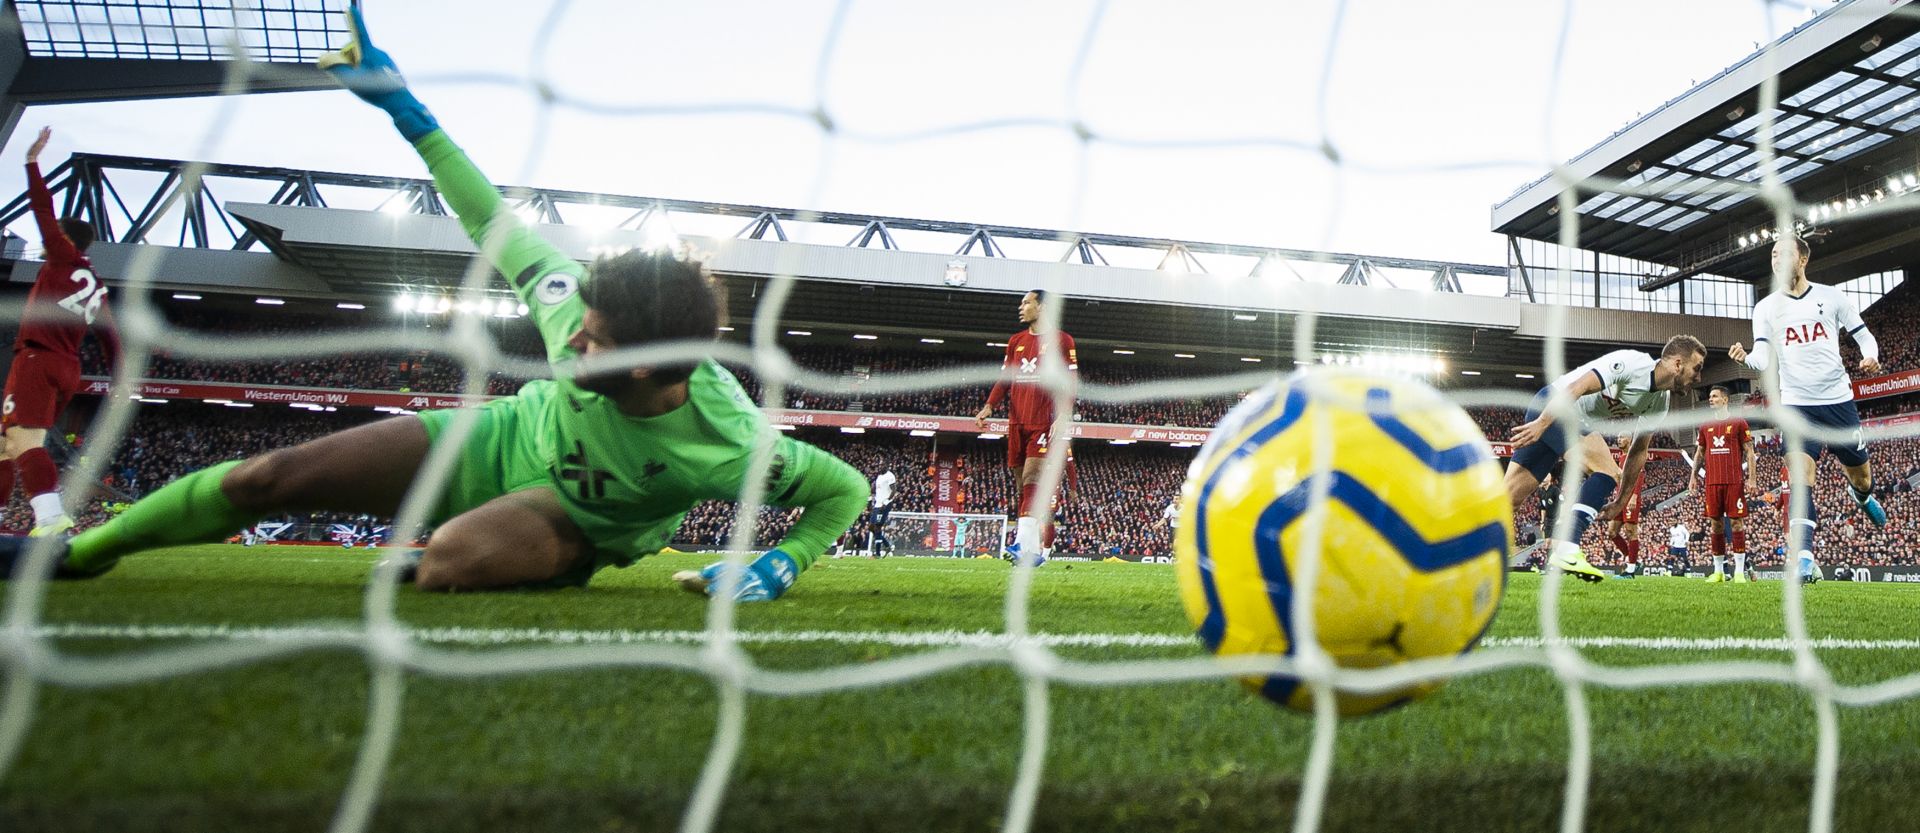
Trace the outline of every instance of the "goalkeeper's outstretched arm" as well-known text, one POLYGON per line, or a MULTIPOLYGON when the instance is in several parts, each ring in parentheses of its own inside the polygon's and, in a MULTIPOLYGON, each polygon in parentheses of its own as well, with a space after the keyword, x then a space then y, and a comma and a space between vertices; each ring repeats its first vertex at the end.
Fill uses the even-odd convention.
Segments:
POLYGON ((346 47, 322 57, 318 63, 358 97, 388 112, 401 135, 413 144, 430 171, 437 188, 483 256, 508 279, 542 333, 551 360, 557 361, 573 354, 565 343, 578 327, 577 315, 553 305, 538 303, 533 296, 543 277, 562 272, 584 282, 587 273, 578 263, 540 237, 513 212, 494 185, 439 125, 429 109, 412 94, 391 58, 372 43, 357 5, 348 10, 353 39, 346 47))
MULTIPOLYGON (((781 437, 776 441, 774 463, 768 477, 768 502, 774 505, 805 508, 800 518, 782 543, 748 563, 735 581, 725 580, 726 561, 715 562, 698 571, 681 571, 672 578, 688 591, 711 594, 730 588, 738 601, 769 601, 781 597, 807 568, 850 528, 868 503, 869 491, 865 478, 845 462, 804 442, 781 437)), ((713 495, 720 499, 732 499, 736 490, 713 495)), ((737 486, 740 477, 724 478, 737 486)), ((736 461, 744 468, 745 460, 736 461)))
MULTIPOLYGON (((781 436, 777 453, 797 469, 797 476, 779 491, 768 495, 769 501, 777 505, 804 508, 802 516, 777 548, 793 557, 799 570, 804 571, 852 526, 862 513, 870 497, 869 485, 859 471, 837 457, 802 441, 781 436)), ((781 486, 776 473, 770 485, 781 486)))

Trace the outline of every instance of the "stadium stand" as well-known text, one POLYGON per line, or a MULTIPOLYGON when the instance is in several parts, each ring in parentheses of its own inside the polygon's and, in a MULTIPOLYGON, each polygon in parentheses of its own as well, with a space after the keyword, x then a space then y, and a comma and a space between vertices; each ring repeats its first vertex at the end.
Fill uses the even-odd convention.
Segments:
MULTIPOLYGON (((138 496, 192 469, 300 441, 379 416, 363 411, 317 414, 269 408, 251 411, 179 402, 143 407, 132 433, 110 469, 104 490, 88 501, 79 524, 85 528, 106 519, 105 507, 120 496, 138 496)), ((1084 443, 1076 447, 1078 485, 1061 507, 1059 552, 1082 555, 1167 553, 1171 532, 1158 524, 1161 511, 1175 497, 1192 449, 1084 443)), ((451 359, 423 352, 410 354, 354 354, 302 360, 212 362, 155 355, 148 378, 400 392, 456 392, 461 386, 462 371, 451 359)), ((856 390, 847 397, 795 391, 787 402, 793 408, 970 417, 987 395, 985 385, 882 396, 857 392, 862 382, 878 374, 948 369, 998 360, 993 350, 973 355, 857 345, 790 345, 795 362, 809 370, 846 377, 856 390)), ((1880 486, 1895 521, 1882 531, 1847 523, 1854 508, 1835 490, 1820 497, 1820 514, 1863 563, 1912 563, 1920 534, 1903 509, 1916 507, 1909 481, 1920 472, 1920 441, 1894 441, 1874 447, 1880 486)), ((931 511, 930 440, 879 434, 851 436, 828 433, 805 436, 851 463, 870 479, 888 467, 900 477, 895 506, 902 511, 931 511)), ((201 334, 256 337, 392 326, 362 313, 247 316, 177 305, 163 308, 170 323, 201 334)), ((1206 426, 1218 421, 1240 398, 1232 396, 1117 404, 1080 402, 1077 420, 1153 426, 1206 426)), ((963 512, 1011 515, 1014 493, 1001 444, 969 437, 959 441, 963 512)), ((1889 371, 1920 366, 1913 338, 1916 291, 1903 284, 1864 314, 1883 344, 1883 359, 1889 371)), ((675 545, 697 548, 723 547, 731 535, 733 504, 713 501, 690 512, 675 545)), ((1083 378, 1108 385, 1178 379, 1188 368, 1141 363, 1099 364, 1085 369, 1083 378)), ((1664 530, 1678 519, 1700 528, 1698 499, 1690 496, 1669 509, 1647 512, 1642 535, 1664 552, 1664 530)), ((1686 467, 1675 462, 1650 465, 1643 500, 1649 509, 1685 489, 1686 467)), ((1751 552, 1765 566, 1779 540, 1777 512, 1758 501, 1748 523, 1751 552)), ((503 351, 532 359, 540 343, 523 318, 490 321, 503 351)), ((1474 408, 1469 412, 1491 440, 1503 440, 1522 419, 1517 408, 1474 408)), ((796 513, 768 507, 760 518, 755 544, 768 545, 784 534, 796 513)), ((1913 410, 1913 395, 1862 402, 1863 416, 1883 416, 1913 410)), ((24 529, 31 517, 22 499, 0 512, 0 529, 24 529)), ((1541 518, 1531 502, 1515 516, 1522 543, 1537 535, 1541 518)), ((1597 533, 1588 543, 1597 565, 1618 566, 1618 559, 1597 533)), ((93 342, 87 343, 84 372, 105 376, 108 369, 93 342)), ((509 394, 524 380, 493 374, 487 393, 509 394)), ((759 396, 758 384, 748 369, 733 368, 751 394, 759 396)), ((1762 470, 1778 471, 1778 451, 1762 450, 1762 470)), ((294 519, 320 527, 342 519, 317 515, 294 519)), ((1839 477, 1826 460, 1821 473, 1824 481, 1839 477)), ((84 425, 91 408, 81 408, 72 425, 84 425)), ((1660 434, 1655 446, 1674 447, 1671 437, 1660 434)))
MULTIPOLYGON (((109 469, 104 489, 88 497, 80 523, 84 528, 105 521, 107 505, 124 497, 137 497, 186 472, 223 460, 255 454, 377 418, 365 410, 319 413, 267 407, 243 409, 175 401, 164 405, 143 405, 128 438, 109 469)), ((1162 509, 1175 498, 1193 450, 1146 445, 1124 446, 1084 443, 1076 447, 1077 484, 1062 506, 1058 553, 1085 555, 1159 555, 1170 551, 1170 531, 1159 524, 1162 509)), ((1920 549, 1920 500, 1915 493, 1915 480, 1920 478, 1920 439, 1881 442, 1873 446, 1879 492, 1894 520, 1883 530, 1858 522, 1853 504, 1837 489, 1819 489, 1818 504, 1827 543, 1844 542, 1852 564, 1913 564, 1920 549)), ((934 447, 931 439, 872 433, 858 436, 819 431, 803 437, 844 458, 870 479, 889 468, 899 477, 896 509, 921 513, 932 509, 930 458, 934 447)), ((969 438, 959 441, 962 507, 969 513, 1010 514, 1014 495, 1011 475, 1004 466, 1004 447, 999 442, 969 438)), ((1663 553, 1665 530, 1677 521, 1701 529, 1699 498, 1690 496, 1663 511, 1651 508, 1684 490, 1688 472, 1679 461, 1658 461, 1648 467, 1642 534, 1647 553, 1663 553)), ((724 547, 732 531, 733 504, 711 501, 690 512, 675 545, 693 548, 724 547)), ((1780 542, 1778 511, 1768 503, 1754 499, 1748 523, 1750 546, 1757 566, 1778 565, 1770 553, 1780 542)), ((793 521, 793 511, 764 509, 756 535, 760 545, 776 541, 793 521)), ((1780 460, 1777 444, 1760 449, 1761 490, 1777 491, 1780 460)), ((1616 568, 1621 563, 1597 526, 1587 543, 1597 563, 1616 568)), ((31 517, 23 498, 9 501, 0 528, 24 530, 31 517)), ((1515 517, 1523 542, 1538 531, 1538 507, 1530 503, 1515 517)), ((1821 483, 1834 484, 1841 475, 1830 458, 1821 465, 1821 483)), ((293 519, 320 527, 346 518, 313 514, 293 519)), ((76 410, 77 425, 91 416, 88 407, 76 410)), ((77 436, 75 445, 85 454, 85 439, 77 436)))
MULTIPOLYGON (((1820 520, 1820 543, 1831 564, 1864 565, 1913 565, 1920 542, 1920 504, 1914 481, 1920 477, 1920 438, 1878 442, 1872 448, 1877 492, 1889 514, 1889 525, 1878 529, 1865 522, 1839 485, 1843 476, 1836 460, 1826 455, 1820 463, 1815 500, 1820 520)), ((1670 463, 1650 470, 1658 474, 1646 487, 1641 528, 1643 560, 1657 565, 1665 559, 1667 529, 1681 522, 1696 532, 1705 531, 1700 497, 1692 493, 1666 509, 1651 508, 1686 488, 1686 467, 1670 463)), ((1757 568, 1779 568, 1780 562, 1774 550, 1784 543, 1779 502, 1782 461, 1779 443, 1763 443, 1757 451, 1758 487, 1766 497, 1750 499, 1746 525, 1749 554, 1757 568)), ((1617 568, 1625 563, 1605 540, 1605 530, 1597 523, 1584 542, 1594 564, 1617 568)), ((1699 543, 1689 557, 1695 567, 1709 562, 1705 542, 1699 543)))
MULTIPOLYGON (((1861 313, 1862 317, 1880 345, 1880 359, 1886 373, 1920 368, 1920 317, 1920 290, 1916 290, 1913 284, 1903 282, 1861 313)), ((1849 340, 1842 340, 1843 356, 1850 368, 1856 367, 1860 357, 1856 347, 1849 340)))
MULTIPOLYGON (((424 352, 411 354, 351 354, 314 359, 261 362, 215 362, 156 355, 151 361, 148 379, 236 383, 376 391, 453 393, 462 389, 462 371, 451 359, 424 352)), ((792 349, 796 364, 818 372, 851 376, 857 385, 876 373, 940 370, 993 361, 993 357, 853 347, 800 346, 792 349)), ((957 416, 971 416, 987 398, 987 386, 963 387, 903 394, 835 396, 795 390, 788 398, 788 406, 804 409, 957 416)), ((1217 422, 1242 395, 1129 403, 1079 403, 1075 414, 1078 421, 1157 426, 1207 427, 1217 422)), ((217 316, 174 312, 177 326, 229 336, 261 337, 365 326, 357 320, 321 315, 292 315, 277 321, 245 321, 226 328, 217 316)), ((1085 373, 1086 380, 1115 386, 1180 378, 1185 368, 1133 364, 1091 368, 1085 373)), ((538 344, 525 324, 506 320, 495 330, 504 351, 530 359, 538 357, 538 344)), ((1482 409, 1475 416, 1491 439, 1504 439, 1521 415, 1514 409, 1482 409)), ((89 342, 83 353, 84 373, 107 376, 109 369, 96 346, 89 342)), ((523 380, 493 373, 486 393, 501 396, 513 392, 523 380)), ((731 367, 751 395, 759 397, 761 390, 749 368, 731 367)))
MULTIPOLYGON (((1056 552, 1084 555, 1163 555, 1171 550, 1171 531, 1158 525, 1163 508, 1177 496, 1192 450, 1160 447, 1117 447, 1085 443, 1076 449, 1077 483, 1062 506, 1056 552)), ((900 478, 895 506, 899 511, 922 512, 932 511, 929 460, 933 447, 929 440, 865 435, 857 441, 832 435, 804 437, 852 463, 870 479, 890 467, 900 478)), ((1012 475, 1004 466, 1004 447, 995 442, 977 440, 963 445, 961 458, 962 508, 965 513, 1012 515, 1014 496, 1012 475)), ((707 502, 690 513, 682 529, 681 542, 694 547, 722 546, 730 534, 735 509, 729 502, 707 502)), ((783 534, 795 515, 787 510, 764 509, 756 533, 756 545, 770 545, 783 534)))
POLYGON ((1920 409, 1920 404, 1910 395, 1905 395, 1861 402, 1857 406, 1862 417, 1867 418, 1890 416, 1920 409))
MULTIPOLYGON (((308 440, 381 416, 364 410, 320 414, 281 408, 230 408, 175 401, 164 405, 142 405, 128 436, 117 451, 100 488, 82 498, 84 508, 75 521, 83 529, 105 521, 109 504, 145 494, 183 474, 226 460, 246 456, 308 440)), ((21 532, 31 526, 32 515, 23 496, 7 496, 0 528, 21 532)), ((73 426, 85 426, 91 419, 98 400, 81 398, 68 419, 73 426)), ((66 443, 79 454, 87 453, 85 436, 69 433, 66 443)))

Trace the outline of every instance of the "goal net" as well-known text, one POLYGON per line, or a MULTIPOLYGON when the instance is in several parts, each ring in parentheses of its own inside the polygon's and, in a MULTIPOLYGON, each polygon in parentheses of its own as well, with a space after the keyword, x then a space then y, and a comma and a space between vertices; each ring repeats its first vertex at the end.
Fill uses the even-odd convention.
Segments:
POLYGON ((1009 541, 1008 533, 1010 519, 1000 515, 910 512, 896 511, 891 513, 884 531, 896 555, 955 557, 1002 556, 1009 541))
MULTIPOLYGON (((1149 201, 1193 207, 1198 183, 1258 196, 1234 230, 1192 228, 1193 239, 1282 236, 1266 243, 1333 250, 1343 227, 1380 223, 1417 235, 1422 224, 1372 216, 1379 206, 1454 190, 1452 175, 1485 168, 1538 172, 1565 190, 1553 221, 1569 253, 1593 232, 1580 203, 1601 191, 1682 202, 1663 178, 1573 174, 1554 149, 1484 152, 1484 131, 1433 129, 1444 118, 1398 96, 1402 81, 1353 73, 1405 54, 1428 66, 1477 47, 1406 40, 1399 56, 1377 39, 1421 28, 1392 17, 1418 5, 1325 3, 1150 11, 1113 4, 1007 6, 1015 33, 995 13, 900 21, 882 4, 788 5, 761 26, 780 35, 736 44, 747 16, 731 6, 688 25, 695 4, 438 4, 369 0, 370 24, 417 92, 470 142, 489 131, 512 134, 488 171, 500 185, 542 182, 558 158, 593 158, 607 179, 638 169, 661 184, 604 190, 705 195, 687 171, 750 167, 749 178, 784 181, 805 220, 826 217, 854 172, 891 176, 928 147, 958 159, 985 145, 1012 144, 1013 170, 958 167, 908 188, 951 193, 954 215, 989 218, 982 187, 1047 211, 1058 234, 977 240, 924 256, 928 286, 1005 295, 1040 287, 1062 302, 1043 306, 1041 328, 1058 330, 1067 305, 1117 297, 1086 279, 1088 266, 1126 267, 1137 298, 1179 307, 1204 286, 1232 297, 1191 341, 1247 354, 1239 370, 1108 384, 1076 377, 1051 353, 1039 363, 1039 381, 1062 402, 1117 404, 1234 397, 1304 365, 1347 362, 1329 351, 1368 337, 1417 346, 1431 329, 1416 319, 1337 326, 1320 315, 1335 285, 1430 290, 1462 280, 1445 274, 1383 277, 1385 267, 1285 249, 1222 246, 1211 253, 1166 240, 1087 232, 1131 223, 1107 207, 1149 201), (960 68, 949 89, 908 93, 889 84, 930 69, 960 68), (680 131, 699 140, 666 154, 631 147, 635 135, 680 131), (1354 111, 1405 110, 1400 127, 1341 128, 1354 111), (772 133, 810 150, 769 162, 748 138, 772 133), (462 25, 460 60, 433 57, 435 26, 462 25), (1010 55, 1045 55, 990 84, 970 78, 1010 55), (1193 60, 1159 60, 1162 47, 1199 42, 1193 60), (633 79, 617 91, 575 89, 603 75, 633 79), (524 55, 494 45, 508 35, 526 36, 524 55), (984 260, 1017 264, 989 281, 984 260), (994 109, 983 89, 1019 96, 994 109)), ((719 830, 728 795, 757 764, 746 759, 765 727, 748 721, 756 702, 909 686, 985 663, 1011 673, 1021 741, 1008 755, 1001 828, 1009 833, 1033 830, 1064 718, 1056 699, 1075 692, 1287 672, 1319 692, 1389 690, 1423 680, 1526 673, 1549 676, 1565 710, 1565 783, 1553 801, 1566 833, 1588 824, 1603 723, 1589 699, 1595 692, 1743 684, 1779 687, 1804 698, 1813 737, 1805 760, 1765 762, 1767 773, 1811 776, 1807 829, 1825 833, 1834 825, 1843 709, 1912 705, 1920 674, 1842 684, 1819 652, 1801 584, 1781 585, 1781 649, 1738 659, 1624 665, 1566 632, 1561 598, 1576 591, 1557 571, 1544 575, 1532 611, 1538 632, 1453 658, 1370 670, 1339 669, 1308 641, 1297 654, 1218 661, 1197 655, 1118 660, 1063 651, 1036 624, 1036 568, 1007 572, 1003 610, 990 640, 804 670, 761 663, 745 649, 780 612, 747 620, 724 593, 708 605, 704 629, 651 642, 446 650, 402 621, 396 562, 382 561, 366 583, 362 620, 279 639, 213 636, 113 654, 64 645, 41 568, 7 585, 0 655, 7 671, 0 707, 0 785, 20 776, 21 750, 66 689, 170 682, 344 649, 366 659, 365 715, 330 830, 371 830, 402 753, 402 716, 422 710, 407 686, 422 675, 495 678, 608 669, 666 669, 700 676, 715 707, 681 830, 719 830)), ((457 364, 464 393, 486 395, 491 374, 527 379, 551 372, 543 361, 516 359, 472 316, 432 330, 217 337, 167 323, 150 300, 165 287, 162 254, 150 245, 127 253, 114 299, 127 349, 70 482, 100 482, 136 420, 138 380, 163 360, 290 361, 359 351, 430 352, 457 364)), ((779 412, 805 396, 945 395, 998 378, 998 360, 930 369, 891 366, 865 377, 809 369, 793 360, 794 296, 803 266, 840 227, 793 241, 773 215, 749 218, 752 240, 789 242, 738 264, 753 290, 732 300, 752 317, 720 344, 669 344, 617 354, 626 368, 702 354, 752 371, 765 409, 779 412)), ((341 13, 343 2, 174 3, 15 3, 29 35, 53 46, 77 31, 201 44, 172 54, 201 59, 238 51, 278 59, 286 44, 262 40, 274 21, 341 13), (193 11, 193 27, 123 12, 130 6, 193 11)), ((1812 156, 1774 151, 1814 105, 1784 106, 1778 75, 1766 75, 1751 109, 1725 116, 1752 129, 1763 164, 1750 175, 1718 177, 1701 194, 1759 200, 1775 211, 1770 236, 1859 204, 1869 217, 1910 213, 1910 202, 1858 195, 1834 210, 1795 193, 1782 170, 1812 156)), ((410 150, 370 111, 327 123, 242 95, 200 110, 196 160, 243 154, 225 139, 245 124, 271 122, 288 138, 328 136, 330 159, 410 150)), ((1549 277, 1518 319, 1539 342, 1538 385, 1572 368, 1565 331, 1598 290, 1576 270, 1583 253, 1493 277, 1502 296, 1511 281, 1549 277)), ((1574 16, 1620 17, 1622 38, 1648 27, 1640 15, 1574 3, 1545 5, 1529 40, 1546 50, 1505 76, 1542 82, 1514 95, 1545 96, 1551 112, 1584 107, 1560 81, 1566 62, 1645 63, 1618 42, 1599 58, 1565 51, 1574 16)), ((1351 727, 1323 696, 1300 751, 1292 830, 1320 831, 1351 727)), ((1010 527, 1007 517, 895 512, 888 533, 902 555, 999 554, 1010 527)), ((667 212, 616 211, 605 221, 587 231, 555 230, 586 255, 675 232, 667 212)), ((455 459, 445 443, 424 464, 393 525, 393 540, 411 540, 434 518, 455 459)), ((772 459, 759 454, 738 503, 725 558, 738 567, 753 557, 772 459)), ((1779 37, 1806 17, 1797 3, 1730 6, 1766 47, 1752 59, 1770 67, 1791 58, 1779 37)), ((1777 368, 1756 381, 1770 404, 1735 412, 1780 425, 1787 443, 1851 438, 1781 405, 1777 368)), ((480 257, 467 258, 462 283, 431 287, 442 306, 500 310, 502 281, 480 257)), ((1171 747, 1154 754, 1195 761, 1185 806, 1208 807, 1211 785, 1246 766, 1171 747)), ((1532 391, 1460 384, 1443 392, 1463 407, 1525 410, 1532 391)), ((1322 554, 1316 541, 1303 550, 1292 623, 1309 633, 1322 554)), ((904 230, 871 223, 855 235, 880 249, 941 232, 941 222, 904 230)), ((1638 429, 1690 432, 1714 417, 1686 402, 1638 429)), ((1823 12, 1833 18, 1913 14, 1908 4, 1857 0, 1823 12)), ((304 60, 344 42, 337 22, 292 38, 304 60)), ((1327 513, 1330 454, 1316 453, 1308 525, 1327 513)), ((1437 293, 1382 296, 1373 313, 1459 301, 1437 293)), ((236 62, 231 87, 285 80, 262 63, 236 62)), ((1067 478, 1064 454, 1047 456, 1036 491, 1055 495, 1067 478)), ((447 253, 400 252, 384 263, 399 279, 447 253)), ((557 225, 554 207, 510 189, 528 220, 557 225)), ((1917 423, 1868 427, 1872 442, 1920 436, 1917 423)), ((902 312, 880 290, 868 297, 879 324, 902 312)), ((1554 134, 1501 113, 1497 133, 1554 134)), ((436 204, 416 186, 392 205, 436 204)), ((1506 5, 1484 23, 1507 38, 1506 5)), ((203 219, 204 205, 182 205, 169 216, 203 219)), ((1133 352, 1118 342, 1080 348, 1112 355, 1133 352)), ((1574 501, 1560 501, 1557 527, 1569 526, 1574 501)), ((37 569, 58 555, 45 543, 35 548, 37 569)), ((463 410, 455 435, 473 429, 475 408, 463 410)), ((330 251, 315 268, 354 265, 330 251)), ((1063 406, 1054 433, 1072 428, 1063 406)), ((1570 454, 1561 479, 1578 476, 1570 454)))

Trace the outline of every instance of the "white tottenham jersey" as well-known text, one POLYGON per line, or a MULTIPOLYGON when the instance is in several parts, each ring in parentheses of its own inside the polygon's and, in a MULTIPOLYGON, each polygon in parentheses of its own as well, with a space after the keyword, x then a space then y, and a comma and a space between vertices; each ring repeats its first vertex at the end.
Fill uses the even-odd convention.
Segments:
POLYGON ((1839 334, 1843 330, 1852 336, 1865 326, 1853 302, 1840 290, 1831 286, 1813 284, 1798 298, 1781 291, 1759 301, 1753 313, 1753 337, 1756 344, 1767 342, 1778 364, 1783 405, 1823 405, 1853 401, 1853 387, 1840 353, 1839 334))
POLYGON ((1583 430, 1590 430, 1590 423, 1603 420, 1664 415, 1668 408, 1668 391, 1653 391, 1653 373, 1657 360, 1640 351, 1620 350, 1608 353, 1569 372, 1553 383, 1556 388, 1569 389, 1583 377, 1591 374, 1599 378, 1602 386, 1600 391, 1580 397, 1577 404, 1583 430))
POLYGON ((1689 529, 1683 525, 1677 525, 1669 529, 1669 544, 1671 549, 1685 549, 1689 541, 1689 529))
POLYGON ((883 507, 890 503, 892 491, 896 481, 896 476, 890 471, 885 471, 875 479, 872 494, 872 499, 874 507, 883 507))

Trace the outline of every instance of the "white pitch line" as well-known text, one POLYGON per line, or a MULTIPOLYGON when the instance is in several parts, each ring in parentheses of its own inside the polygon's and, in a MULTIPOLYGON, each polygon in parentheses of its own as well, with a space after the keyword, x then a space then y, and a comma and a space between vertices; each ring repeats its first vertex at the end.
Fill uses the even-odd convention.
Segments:
MULTIPOLYGON (((1602 636, 1572 638, 1563 641, 1576 648, 1631 648, 1657 650, 1756 650, 1788 651, 1796 647, 1792 641, 1784 638, 1715 637, 1709 638, 1653 637, 1619 637, 1602 636)), ((1816 649, 1920 650, 1920 639, 1869 640, 1828 637, 1809 640, 1810 646, 1816 649)), ((1539 637, 1489 637, 1480 643, 1487 647, 1542 647, 1547 643, 1539 637)))
MULTIPOLYGON (((268 641, 345 640, 364 638, 365 629, 343 625, 261 626, 215 624, 157 625, 77 624, 43 624, 35 630, 37 636, 60 639, 175 640, 179 639, 268 641)), ((579 630, 528 628, 435 627, 408 629, 409 637, 423 643, 476 646, 539 644, 566 645, 647 644, 699 644, 707 641, 707 633, 695 630, 579 630)), ((907 632, 873 631, 736 631, 735 638, 744 644, 829 644, 943 648, 1007 646, 1012 638, 997 632, 948 630, 907 632)), ((1667 651, 1760 650, 1789 651, 1794 646, 1785 638, 1706 638, 1604 637, 1571 638, 1566 642, 1576 648, 1626 648, 1667 651)), ((1049 647, 1198 648, 1195 638, 1186 634, 1112 633, 1039 634, 1031 639, 1049 647)), ((1823 650, 1920 650, 1920 639, 1877 640, 1826 638, 1812 640, 1812 648, 1823 650)), ((1490 637, 1481 644, 1491 648, 1539 648, 1545 643, 1538 637, 1490 637)))
MULTIPOLYGON (((215 639, 270 641, 302 641, 316 639, 351 639, 363 637, 365 629, 340 625, 289 626, 45 624, 35 630, 42 637, 140 640, 215 639)), ((411 639, 434 644, 475 645, 542 644, 700 644, 708 640, 705 630, 574 630, 531 628, 430 627, 405 629, 411 639)), ((736 641, 749 644, 795 644, 818 643, 859 645, 880 644, 907 647, 989 647, 1013 644, 1011 637, 995 632, 950 630, 911 632, 865 631, 736 631, 736 641)), ((1181 647, 1198 645, 1191 636, 1164 634, 1082 634, 1037 634, 1032 639, 1053 647, 1181 647)))
MULTIPOLYGON (((181 561, 245 561, 258 564, 270 562, 277 564, 294 563, 338 565, 364 569, 375 562, 378 558, 352 557, 344 551, 338 555, 325 557, 304 557, 277 553, 215 554, 204 553, 184 554, 152 554, 139 556, 138 561, 176 560, 181 561)), ((365 551, 355 551, 350 555, 357 556, 365 551)))

